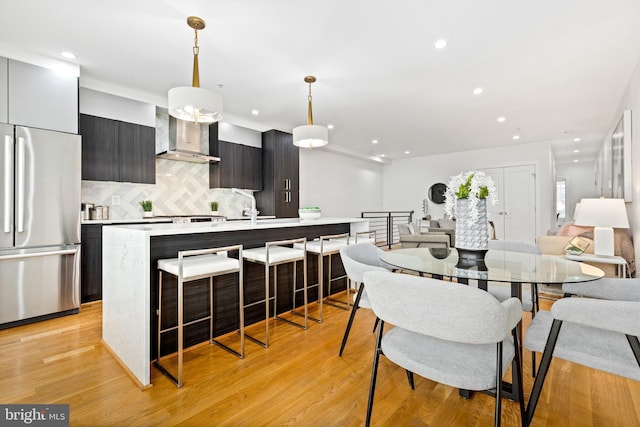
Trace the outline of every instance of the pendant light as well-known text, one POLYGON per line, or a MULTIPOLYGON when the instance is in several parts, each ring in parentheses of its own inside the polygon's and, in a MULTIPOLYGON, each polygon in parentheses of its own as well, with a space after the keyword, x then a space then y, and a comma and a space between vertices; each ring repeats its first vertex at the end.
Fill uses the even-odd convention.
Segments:
POLYGON ((197 123, 210 124, 218 121, 222 119, 222 97, 211 90, 200 88, 198 60, 199 49, 198 38, 198 30, 205 29, 205 21, 201 18, 194 16, 189 16, 186 23, 195 30, 195 40, 193 50, 193 69, 192 86, 176 87, 169 90, 168 95, 168 109, 170 115, 179 119, 197 123))
POLYGON ((308 121, 307 125, 299 126, 293 129, 293 144, 296 146, 310 148, 323 146, 328 144, 328 129, 323 126, 313 124, 312 109, 312 105, 311 84, 316 81, 316 77, 312 76, 305 76, 304 81, 309 84, 308 107, 308 121))

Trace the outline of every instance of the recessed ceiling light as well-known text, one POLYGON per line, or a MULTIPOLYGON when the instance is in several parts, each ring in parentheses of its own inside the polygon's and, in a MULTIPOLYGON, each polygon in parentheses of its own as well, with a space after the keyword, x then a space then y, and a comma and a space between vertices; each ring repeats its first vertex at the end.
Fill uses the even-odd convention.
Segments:
POLYGON ((378 142, 378 140, 377 139, 373 139, 371 142, 373 143, 371 144, 377 144, 378 142))
POLYGON ((259 115, 259 110, 255 109, 254 109, 251 111, 252 115, 256 115, 255 116, 259 115))
POLYGON ((408 155, 409 153, 410 155, 410 151, 405 151, 404 154, 408 155))
POLYGON ((483 88, 478 87, 473 90, 473 94, 476 95, 482 94, 483 92, 483 88))
POLYGON ((581 151, 579 149, 575 149, 574 151, 573 149, 573 153, 578 153, 581 151))
POLYGON ((61 54, 62 56, 68 59, 76 59, 76 55, 72 53, 67 51, 62 51, 61 54))
POLYGON ((574 142, 578 142, 581 141, 581 138, 579 137, 573 139, 574 142))
POLYGON ((576 159, 572 161, 574 162, 572 163, 577 163, 580 161, 576 159))
POLYGON ((497 122, 501 123, 506 121, 506 117, 502 116, 501 116, 497 118, 497 122))
POLYGON ((516 140, 520 139, 520 136, 519 135, 515 135, 511 138, 514 140, 516 140))
POLYGON ((434 44, 435 48, 438 49, 442 49, 447 46, 447 41, 444 39, 438 39, 434 44))
POLYGON ((333 129, 334 127, 334 125, 332 124, 328 124, 327 127, 329 129, 333 129))
POLYGON ((385 154, 380 154, 379 157, 384 158, 385 156, 385 154))

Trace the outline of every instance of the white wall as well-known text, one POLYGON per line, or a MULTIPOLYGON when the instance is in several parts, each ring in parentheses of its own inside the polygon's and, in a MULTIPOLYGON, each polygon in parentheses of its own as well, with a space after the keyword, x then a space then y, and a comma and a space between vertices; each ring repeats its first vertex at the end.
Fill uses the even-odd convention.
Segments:
MULTIPOLYGON (((415 210, 414 218, 422 218, 422 200, 427 198, 428 190, 432 184, 440 182, 447 184, 451 176, 474 169, 534 164, 536 172, 536 204, 537 208, 536 235, 544 234, 552 225, 556 213, 550 214, 553 210, 553 184, 551 156, 551 148, 549 143, 535 143, 454 153, 399 160, 394 160, 392 164, 384 166, 383 181, 383 210, 415 210)), ((429 212, 432 218, 443 218, 445 207, 429 202, 429 212)))
POLYGON ((595 177, 594 170, 595 166, 594 162, 582 162, 578 163, 572 163, 556 164, 556 175, 558 180, 565 179, 566 183, 566 218, 564 222, 572 222, 574 213, 575 205, 583 198, 592 198, 597 197, 595 183, 595 177))
POLYGON ((382 166, 373 162, 337 154, 317 149, 300 149, 300 206, 319 206, 326 217, 359 217, 362 211, 378 211, 382 209, 382 166))
POLYGON ((640 265, 640 185, 638 185, 640 178, 640 59, 631 77, 628 87, 623 95, 618 109, 613 115, 611 121, 610 129, 613 129, 622 116, 624 110, 630 109, 632 116, 631 122, 632 148, 632 171, 633 181, 632 195, 633 201, 627 204, 627 210, 633 238, 635 251, 636 265, 640 265))

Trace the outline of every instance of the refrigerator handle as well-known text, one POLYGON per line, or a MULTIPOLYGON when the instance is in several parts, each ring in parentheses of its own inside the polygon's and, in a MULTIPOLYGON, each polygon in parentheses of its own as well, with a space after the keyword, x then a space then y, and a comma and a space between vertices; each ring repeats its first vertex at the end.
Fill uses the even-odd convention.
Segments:
POLYGON ((27 253, 21 253, 5 255, 0 255, 0 261, 15 260, 20 260, 29 258, 33 258, 49 256, 74 255, 77 255, 79 249, 77 248, 46 251, 27 253))
POLYGON ((10 233, 12 230, 12 214, 11 209, 13 201, 13 138, 9 135, 4 135, 4 157, 5 161, 4 170, 4 193, 3 208, 4 222, 3 229, 5 233, 10 233))
POLYGON ((19 137, 17 147, 17 195, 16 193, 17 223, 16 228, 17 232, 24 232, 24 224, 25 202, 24 198, 25 184, 25 142, 23 137, 19 137))

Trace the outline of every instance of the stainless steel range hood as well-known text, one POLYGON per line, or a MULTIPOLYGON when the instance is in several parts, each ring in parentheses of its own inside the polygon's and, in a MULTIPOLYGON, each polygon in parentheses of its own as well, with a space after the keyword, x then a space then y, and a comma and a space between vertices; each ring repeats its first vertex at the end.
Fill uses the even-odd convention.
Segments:
MULTIPOLYGON (((157 112, 157 128, 159 135, 165 140, 161 142, 165 145, 157 151, 157 157, 166 159, 196 163, 208 163, 220 161, 220 158, 209 155, 208 151, 209 143, 209 125, 197 125, 194 123, 181 120, 169 116, 165 109, 163 112, 157 112), (166 133, 159 129, 163 126, 166 133), (168 148, 166 145, 166 140, 168 136, 168 148)), ((211 126, 211 131, 215 133, 217 139, 217 123, 211 126)))

